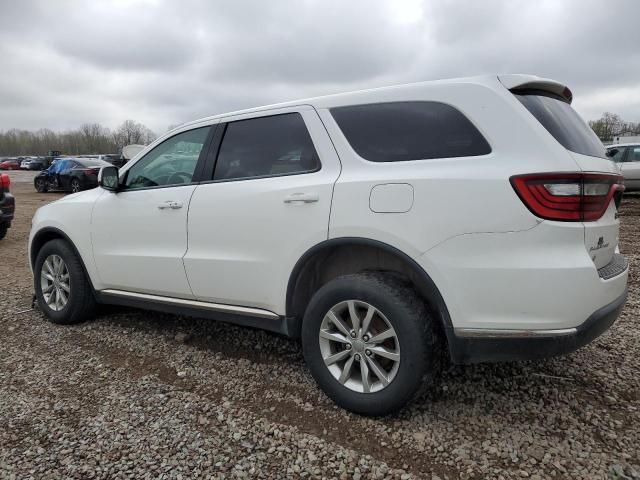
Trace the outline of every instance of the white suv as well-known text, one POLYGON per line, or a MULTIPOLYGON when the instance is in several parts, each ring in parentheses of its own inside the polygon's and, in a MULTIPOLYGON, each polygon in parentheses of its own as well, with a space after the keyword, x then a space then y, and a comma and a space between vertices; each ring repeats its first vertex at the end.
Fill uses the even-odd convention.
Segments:
POLYGON ((412 84, 304 100, 212 117, 186 124, 164 135, 120 169, 102 168, 99 188, 69 196, 39 209, 33 220, 29 252, 37 300, 47 317, 56 323, 75 323, 90 317, 97 303, 119 304, 217 319, 301 337, 306 363, 322 389, 343 408, 375 416, 397 410, 434 379, 443 354, 455 363, 534 359, 573 351, 607 330, 626 302, 627 260, 618 253, 618 205, 624 187, 615 165, 607 159, 603 145, 571 107, 571 91, 559 82, 523 75, 505 75, 412 84))

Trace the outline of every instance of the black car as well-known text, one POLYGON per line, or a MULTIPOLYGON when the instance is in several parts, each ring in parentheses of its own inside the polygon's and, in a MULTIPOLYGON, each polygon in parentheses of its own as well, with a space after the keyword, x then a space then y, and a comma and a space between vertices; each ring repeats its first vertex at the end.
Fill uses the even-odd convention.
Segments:
POLYGON ((42 157, 38 157, 40 158, 36 158, 32 159, 28 166, 28 170, 43 170, 47 168, 48 167, 48 163, 46 159, 42 157))
POLYGON ((101 160, 91 159, 61 158, 55 160, 48 169, 44 170, 34 178, 34 183, 35 189, 39 192, 43 193, 52 190, 60 190, 73 193, 92 188, 95 188, 98 184, 97 179, 100 168, 106 166, 111 166, 111 164, 101 160))
POLYGON ((0 240, 5 237, 13 219, 15 208, 15 199, 9 191, 10 183, 10 177, 6 174, 0 174, 0 240))

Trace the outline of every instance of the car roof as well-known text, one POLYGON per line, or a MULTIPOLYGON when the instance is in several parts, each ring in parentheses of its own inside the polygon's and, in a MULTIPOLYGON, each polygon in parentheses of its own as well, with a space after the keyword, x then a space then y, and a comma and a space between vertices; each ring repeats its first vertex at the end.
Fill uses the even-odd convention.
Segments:
POLYGON ((640 146, 640 142, 633 142, 631 143, 623 143, 608 145, 605 147, 608 149, 619 147, 638 146, 640 146))
POLYGON ((403 89, 432 88, 445 85, 479 85, 494 88, 501 85, 506 89, 523 88, 541 89, 550 91, 562 96, 570 104, 573 96, 567 86, 557 81, 532 75, 520 74, 504 74, 502 75, 486 75, 418 82, 362 90, 308 98, 224 113, 202 118, 182 124, 171 131, 182 129, 189 126, 226 117, 255 113, 268 110, 305 105, 309 105, 319 108, 331 108, 349 105, 379 102, 384 93, 403 89))

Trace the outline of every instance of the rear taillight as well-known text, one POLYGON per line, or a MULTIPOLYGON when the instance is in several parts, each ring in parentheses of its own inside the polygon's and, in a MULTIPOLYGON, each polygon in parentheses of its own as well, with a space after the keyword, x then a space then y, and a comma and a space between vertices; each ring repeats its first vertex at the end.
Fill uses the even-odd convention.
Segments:
POLYGON ((6 174, 0 174, 0 190, 4 190, 9 191, 10 187, 10 177, 6 174))
POLYGON ((621 175, 611 174, 589 173, 545 173, 513 176, 510 180, 513 187, 523 202, 534 215, 544 219, 560 221, 593 221, 602 217, 607 209, 610 202, 615 195, 617 205, 624 187, 621 175))

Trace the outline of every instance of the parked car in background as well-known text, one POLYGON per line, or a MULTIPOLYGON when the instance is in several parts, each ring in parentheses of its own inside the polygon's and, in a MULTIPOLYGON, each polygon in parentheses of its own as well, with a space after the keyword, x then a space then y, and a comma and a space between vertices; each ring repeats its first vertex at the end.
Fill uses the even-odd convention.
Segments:
POLYGON ((614 323, 626 301, 628 262, 618 249, 619 219, 616 211, 622 196, 622 178, 597 137, 571 106, 572 92, 560 82, 527 75, 490 76, 427 82, 320 97, 210 117, 185 124, 159 138, 119 171, 111 165, 100 170, 100 188, 40 207, 33 218, 29 250, 37 302, 53 323, 72 324, 92 317, 97 301, 225 320, 301 338, 304 357, 316 382, 337 404, 361 414, 381 415, 396 411, 414 397, 424 383, 432 388, 444 353, 454 364, 538 359, 570 352, 594 340, 614 323))
POLYGON ((126 164, 127 160, 120 154, 107 154, 105 155, 100 155, 99 154, 98 159, 106 161, 119 168, 120 168, 126 164))
POLYGON ((0 240, 5 237, 13 219, 15 208, 15 199, 10 192, 10 177, 6 174, 0 174, 0 240))
POLYGON ((31 159, 31 160, 28 166, 28 169, 37 171, 38 170, 43 170, 47 168, 48 168, 48 163, 46 159, 42 157, 38 157, 38 158, 31 159))
POLYGON ((97 178, 100 168, 106 166, 112 166, 108 162, 90 158, 86 159, 76 158, 61 158, 54 160, 50 167, 43 171, 34 178, 34 186, 37 191, 43 193, 48 191, 59 190, 75 193, 84 190, 94 188, 98 185, 97 178))
POLYGON ((12 159, 3 159, 0 163, 0 170, 16 170, 20 169, 20 163, 18 160, 12 159))
POLYGON ((31 162, 31 158, 19 157, 18 159, 20 162, 20 168, 25 170, 28 169, 31 162))
POLYGON ((130 160, 138 154, 138 153, 146 148, 145 145, 136 144, 132 144, 123 147, 122 152, 122 158, 126 161, 130 160))
POLYGON ((624 144, 618 144, 607 147, 607 154, 618 166, 623 176, 626 191, 640 191, 640 143, 626 143, 624 144))

